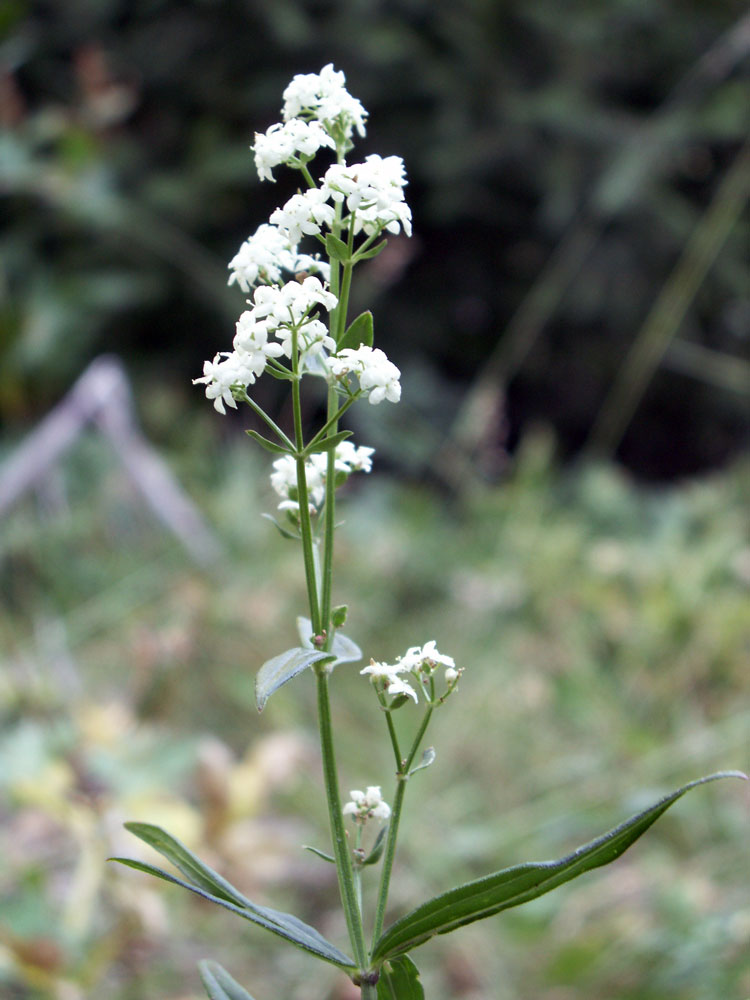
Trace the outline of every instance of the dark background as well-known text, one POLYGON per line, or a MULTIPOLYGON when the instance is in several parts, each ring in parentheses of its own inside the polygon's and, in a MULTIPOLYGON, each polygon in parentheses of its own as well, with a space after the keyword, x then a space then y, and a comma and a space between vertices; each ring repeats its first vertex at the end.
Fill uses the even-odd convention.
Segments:
MULTIPOLYGON (((291 192, 297 176, 280 170, 277 185, 258 183, 249 147, 254 134, 280 118, 281 94, 291 76, 333 62, 370 113, 368 134, 353 155, 397 153, 406 160, 416 236, 398 239, 362 273, 354 301, 374 308, 377 341, 403 370, 408 388, 400 432, 413 468, 428 467, 447 434, 462 443, 454 421, 483 371, 492 390, 485 417, 468 432, 489 476, 502 471, 502 457, 537 421, 554 425, 562 456, 572 458, 585 446, 647 317, 697 228, 699 251, 711 238, 710 208, 723 203, 732 227, 694 290, 677 281, 676 308, 661 326, 662 347, 638 378, 628 376, 634 418, 596 443, 640 476, 663 481, 722 465, 747 444, 747 365, 750 316, 747 269, 748 219, 720 186, 740 157, 748 123, 750 27, 744 4, 734 0, 585 2, 460 0, 273 0, 26 3, 6 0, 0 12, 2 66, 0 172, 3 218, 0 323, 0 419, 14 437, 58 400, 90 359, 105 351, 125 357, 151 435, 174 444, 181 414, 206 405, 191 384, 205 358, 228 346, 243 297, 226 286, 226 264, 243 240, 291 192)), ((277 386, 260 382, 258 396, 273 411, 277 386)))

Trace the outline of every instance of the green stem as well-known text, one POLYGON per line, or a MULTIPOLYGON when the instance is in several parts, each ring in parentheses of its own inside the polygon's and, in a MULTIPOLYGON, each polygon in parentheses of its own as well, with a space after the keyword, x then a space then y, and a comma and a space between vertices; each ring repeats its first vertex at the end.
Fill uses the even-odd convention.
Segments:
POLYGON ((383 861, 373 933, 373 946, 382 934, 384 921, 401 815, 409 771, 428 726, 434 709, 431 705, 426 711, 419 729, 406 759, 400 762, 397 778, 397 784, 383 861))
MULTIPOLYGON (((315 635, 320 635, 322 627, 318 597, 318 587, 313 548, 313 537, 309 505, 309 497, 306 479, 305 458, 301 455, 304 445, 301 417, 300 381, 297 376, 292 384, 293 413, 296 457, 296 473, 303 557, 312 629, 315 635)), ((296 328, 293 332, 293 362, 296 370, 298 365, 297 335, 296 328)))
POLYGON ((350 939, 359 968, 364 971, 368 965, 368 956, 357 896, 352 862, 344 826, 344 818, 341 807, 332 731, 328 685, 328 674, 325 667, 316 668, 319 725, 324 778, 327 795, 333 850, 335 858, 341 898, 350 939))
POLYGON ((363 983, 361 987, 361 1000, 377 1000, 377 986, 371 984, 363 983))

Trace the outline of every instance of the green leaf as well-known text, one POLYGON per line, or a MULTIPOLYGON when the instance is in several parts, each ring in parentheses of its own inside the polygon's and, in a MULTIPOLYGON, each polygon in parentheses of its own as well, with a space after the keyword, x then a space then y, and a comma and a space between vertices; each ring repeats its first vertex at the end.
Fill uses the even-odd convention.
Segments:
POLYGON ((294 540, 299 541, 300 537, 299 533, 296 534, 283 526, 269 513, 262 513, 260 516, 270 521, 277 529, 283 537, 294 540))
POLYGON ((404 955, 385 962, 381 969, 380 978, 377 985, 377 1000, 424 1000, 425 996, 417 968, 411 959, 404 955))
POLYGON ((308 845, 303 845, 303 849, 312 853, 324 860, 331 863, 336 863, 334 857, 312 846, 308 845))
POLYGON ((429 767, 436 760, 436 752, 434 747, 427 747, 423 752, 420 763, 414 767, 409 772, 409 776, 410 776, 422 769, 429 767))
POLYGON ((262 711, 270 696, 283 685, 316 662, 332 658, 333 653, 319 650, 295 647, 265 662, 261 667, 256 678, 255 689, 258 711, 262 711))
POLYGON ((333 435, 321 439, 312 443, 306 447, 303 453, 306 458, 310 454, 323 452, 332 450, 345 439, 351 436, 352 430, 343 430, 333 435))
POLYGON ((382 242, 366 250, 356 253, 353 259, 355 264, 361 261, 373 258, 382 252, 385 248, 387 244, 387 240, 383 240, 382 242))
POLYGON ((372 346, 374 337, 373 318, 371 311, 365 311, 355 318, 346 330, 337 346, 337 351, 347 348, 357 349, 360 345, 372 346))
POLYGON ((290 914, 254 904, 222 877, 201 861, 178 840, 159 827, 150 824, 130 822, 125 827, 172 863, 185 877, 184 881, 150 864, 120 857, 110 859, 127 866, 181 886, 198 895, 227 909, 231 912, 266 929, 308 952, 341 968, 351 968, 356 964, 312 927, 290 914))
POLYGON ((246 434, 249 436, 259 444, 266 450, 275 454, 280 454, 282 455, 291 454, 288 448, 286 448, 281 445, 266 438, 254 430, 246 430, 246 434))
POLYGON ((332 234, 327 234, 325 240, 326 251, 329 257, 344 263, 348 262, 352 256, 346 243, 332 234))
POLYGON ((199 973, 210 1000, 253 1000, 252 996, 243 988, 215 961, 204 960, 199 963, 199 973))
MULTIPOLYGON (((333 655, 335 659, 329 664, 330 670, 341 663, 356 662, 362 659, 362 651, 354 641, 340 632, 336 632, 333 639, 331 650, 328 654, 323 654, 329 656, 333 655)), ((313 649, 311 638, 312 632, 311 621, 300 615, 297 619, 298 632, 303 646, 307 649, 313 649)))
POLYGON ((361 862, 362 866, 371 865, 377 863, 382 855, 385 847, 388 825, 382 827, 378 834, 372 849, 367 857, 361 862))
POLYGON ((434 898, 411 911, 388 928, 375 945, 372 960, 376 962, 407 952, 438 934, 447 933, 459 927, 537 898, 564 883, 590 870, 614 861, 652 825, 670 806, 689 790, 710 781, 726 777, 747 777, 739 772, 723 772, 699 779, 684 786, 597 839, 559 860, 518 865, 459 886, 434 898))

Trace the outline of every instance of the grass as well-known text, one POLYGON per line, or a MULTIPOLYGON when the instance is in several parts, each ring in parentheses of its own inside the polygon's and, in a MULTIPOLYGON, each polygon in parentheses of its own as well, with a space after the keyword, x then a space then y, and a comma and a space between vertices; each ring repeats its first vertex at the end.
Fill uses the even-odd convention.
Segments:
MULTIPOLYGON (((74 1000, 100 994, 114 1000, 198 1000, 197 957, 217 957, 260 1000, 310 1000, 310 960, 169 888, 104 865, 106 854, 138 850, 120 830, 124 818, 163 822, 259 901, 293 910, 339 944, 345 938, 331 867, 298 849, 302 843, 328 846, 317 756, 312 681, 305 675, 276 694, 260 718, 254 708, 253 673, 263 660, 295 642, 294 618, 305 610, 298 552, 258 516, 273 507, 263 459, 240 441, 201 464, 192 452, 173 459, 226 545, 227 561, 211 573, 197 571, 140 507, 111 458, 92 440, 78 448, 65 471, 66 502, 44 516, 30 500, 12 514, 0 545, 0 631, 5 663, 0 689, 0 899, 0 986, 13 1000, 74 1000)), ((612 466, 557 471, 545 436, 527 440, 506 483, 476 490, 460 506, 427 487, 371 476, 343 503, 335 599, 351 606, 347 629, 369 657, 387 660, 432 638, 466 668, 459 694, 438 713, 430 738, 437 761, 410 782, 392 901, 393 914, 460 880, 521 861, 555 857, 620 821, 660 791, 722 767, 748 768, 747 658, 750 647, 750 543, 746 517, 750 471, 745 463, 716 476, 659 492, 639 489, 612 466)), ((618 863, 532 904, 426 945, 415 953, 430 1000, 574 1000, 713 1000, 750 995, 747 791, 728 781, 688 796, 618 863)), ((343 789, 378 783, 392 796, 390 752, 372 694, 355 667, 336 671, 333 697, 343 789)), ((343 1000, 349 995, 334 971, 321 967, 314 997, 343 1000)), ((407 705, 397 721, 407 731, 413 718, 407 705)))

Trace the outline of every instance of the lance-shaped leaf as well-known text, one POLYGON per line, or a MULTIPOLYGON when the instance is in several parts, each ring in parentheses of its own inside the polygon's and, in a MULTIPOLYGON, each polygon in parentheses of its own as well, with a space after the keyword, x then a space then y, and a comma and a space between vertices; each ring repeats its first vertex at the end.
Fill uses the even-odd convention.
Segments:
POLYGON ((255 685, 256 701, 258 711, 262 711, 269 697, 283 685, 316 662, 327 659, 331 659, 335 654, 329 652, 306 648, 296 647, 274 657, 263 664, 258 672, 255 685))
POLYGON ((365 311, 355 318, 343 334, 337 348, 338 352, 345 348, 358 349, 361 345, 372 346, 374 337, 373 317, 371 311, 365 311))
POLYGON ((254 430, 246 430, 246 434, 258 443, 266 450, 274 454, 285 455, 290 453, 290 449, 265 437, 254 430))
MULTIPOLYGON (((331 651, 324 655, 333 656, 333 662, 329 665, 331 669, 341 663, 356 662, 362 659, 362 652, 358 645, 348 637, 340 632, 336 632, 331 645, 331 651)), ((298 632, 304 648, 313 648, 311 639, 312 627, 310 620, 300 615, 297 619, 298 632)))
POLYGON ((724 777, 747 777, 739 772, 722 772, 689 783, 600 837, 559 860, 518 865, 456 887, 419 906, 390 926, 375 945, 372 957, 374 963, 408 952, 438 934, 444 934, 464 925, 533 900, 585 872, 614 861, 652 825, 670 806, 693 787, 724 777))
POLYGON ((381 969, 380 976, 377 986, 377 1000, 424 1000, 425 996, 417 968, 411 959, 405 955, 386 961, 381 969))
POLYGON ((203 960, 199 964, 199 970, 202 981, 210 1000, 253 1000, 252 996, 231 977, 221 965, 214 961, 203 960))
POLYGON ((125 827, 171 862, 185 877, 184 881, 151 864, 119 857, 111 859, 127 866, 181 886, 198 895, 225 908, 243 918, 258 925, 323 960, 347 970, 355 966, 354 961, 329 942, 316 930, 291 914, 254 904, 219 874, 206 865, 178 840, 159 827, 150 824, 130 822, 125 827))

